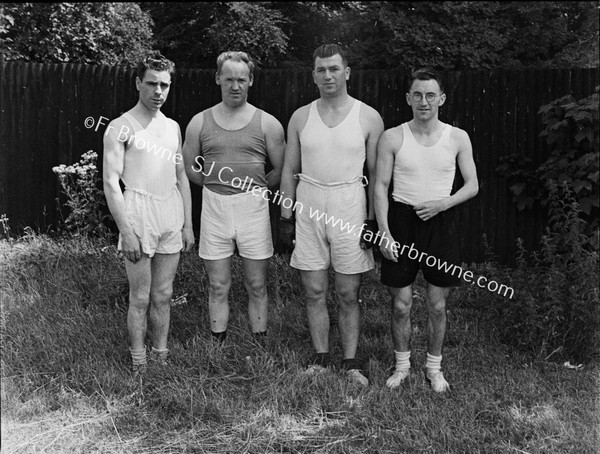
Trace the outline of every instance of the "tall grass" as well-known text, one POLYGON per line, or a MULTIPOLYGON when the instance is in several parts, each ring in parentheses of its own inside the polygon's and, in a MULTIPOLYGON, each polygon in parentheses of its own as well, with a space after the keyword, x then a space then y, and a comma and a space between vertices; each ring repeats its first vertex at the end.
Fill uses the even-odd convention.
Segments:
MULTIPOLYGON (((384 385, 392 364, 389 300, 376 272, 366 274, 361 291, 362 331, 358 354, 367 361, 371 384, 366 390, 352 386, 337 370, 316 377, 303 374, 303 363, 312 352, 298 273, 288 266, 288 256, 273 257, 269 271, 270 317, 267 341, 263 346, 250 335, 240 260, 234 259, 229 334, 224 346, 211 341, 207 312, 207 277, 196 253, 183 254, 175 284, 175 296, 187 294, 187 303, 172 308, 170 340, 171 367, 152 366, 140 383, 130 375, 126 323, 128 288, 123 265, 113 245, 80 237, 51 239, 47 236, 30 234, 22 239, 0 241, 2 368, 2 453, 302 453, 595 453, 598 439, 598 368, 593 363, 578 371, 522 355, 497 341, 497 331, 467 286, 457 289, 451 298, 448 335, 444 355, 445 372, 453 391, 439 396, 430 390, 420 370, 425 361, 426 323, 423 281, 416 283, 413 334, 413 375, 403 390, 388 390, 384 385)), ((332 354, 341 361, 333 289, 330 290, 332 354)))

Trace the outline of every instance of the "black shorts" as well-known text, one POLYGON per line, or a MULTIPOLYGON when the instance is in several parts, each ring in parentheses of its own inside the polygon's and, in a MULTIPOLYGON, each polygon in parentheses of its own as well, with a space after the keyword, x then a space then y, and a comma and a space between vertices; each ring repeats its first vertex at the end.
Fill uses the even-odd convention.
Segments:
POLYGON ((460 285, 460 279, 461 271, 459 267, 458 252, 458 233, 456 227, 455 211, 451 209, 440 213, 427 221, 420 220, 412 206, 391 200, 388 216, 388 223, 392 236, 398 244, 398 262, 393 262, 383 257, 381 269, 381 282, 387 286, 397 288, 405 287, 413 283, 419 270, 423 269, 423 274, 427 282, 438 287, 448 287, 460 285))

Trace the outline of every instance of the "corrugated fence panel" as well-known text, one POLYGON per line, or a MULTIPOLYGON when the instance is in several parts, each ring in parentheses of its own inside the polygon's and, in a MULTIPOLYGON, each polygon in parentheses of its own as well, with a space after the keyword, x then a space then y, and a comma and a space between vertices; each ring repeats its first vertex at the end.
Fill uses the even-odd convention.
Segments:
MULTIPOLYGON (((14 230, 29 225, 44 229, 59 221, 55 202, 59 192, 52 166, 75 163, 84 152, 91 149, 98 152, 101 172, 103 135, 109 122, 133 106, 138 99, 133 68, 74 64, 42 64, 1 61, 0 70, 0 213, 8 216, 14 230)), ((517 152, 537 165, 548 155, 548 147, 539 136, 542 127, 538 111, 541 106, 570 93, 577 97, 589 96, 599 83, 598 69, 550 69, 519 71, 453 71, 445 73, 447 101, 440 111, 440 119, 466 130, 471 138, 480 186, 479 196, 457 208, 463 234, 460 245, 466 262, 477 262, 485 258, 481 242, 483 234, 503 263, 513 263, 517 236, 523 238, 527 248, 536 248, 545 222, 545 213, 540 209, 519 212, 514 205, 508 183, 495 172, 502 156, 517 152)), ((319 96, 310 71, 303 69, 257 71, 249 96, 251 103, 275 116, 286 129, 292 112, 319 96)), ((349 93, 379 111, 387 129, 411 119, 412 113, 405 100, 406 72, 390 70, 352 71, 349 83, 349 93)), ((221 101, 220 87, 215 84, 215 70, 180 69, 175 76, 163 113, 179 122, 183 137, 188 123, 195 114, 221 101)), ((194 225, 198 228, 201 203, 201 191, 193 184, 194 225)), ((272 206, 271 215, 278 216, 278 207, 272 206)), ((455 187, 461 184, 461 176, 457 175, 455 187)))

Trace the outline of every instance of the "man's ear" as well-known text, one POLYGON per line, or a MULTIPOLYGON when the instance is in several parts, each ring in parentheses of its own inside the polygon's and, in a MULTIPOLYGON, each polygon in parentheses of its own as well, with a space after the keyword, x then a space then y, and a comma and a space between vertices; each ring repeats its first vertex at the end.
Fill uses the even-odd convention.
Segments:
POLYGON ((139 92, 140 88, 140 86, 142 83, 143 82, 139 79, 140 78, 136 76, 136 88, 139 92))
POLYGON ((445 103, 446 99, 446 95, 447 94, 443 93, 440 95, 440 99, 439 106, 441 106, 445 103))

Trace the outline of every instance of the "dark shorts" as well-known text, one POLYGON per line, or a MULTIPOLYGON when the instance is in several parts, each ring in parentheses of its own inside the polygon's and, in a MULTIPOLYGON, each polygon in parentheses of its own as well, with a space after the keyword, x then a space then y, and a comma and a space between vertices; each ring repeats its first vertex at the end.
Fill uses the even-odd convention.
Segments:
POLYGON ((427 221, 420 220, 412 206, 391 200, 388 216, 388 224, 394 240, 399 243, 398 250, 399 257, 397 264, 382 257, 381 276, 381 282, 387 286, 397 288, 405 287, 413 283, 419 270, 422 269, 425 280, 429 283, 438 287, 448 287, 460 285, 460 274, 458 255, 458 233, 456 227, 456 212, 452 209, 440 213, 427 221))

